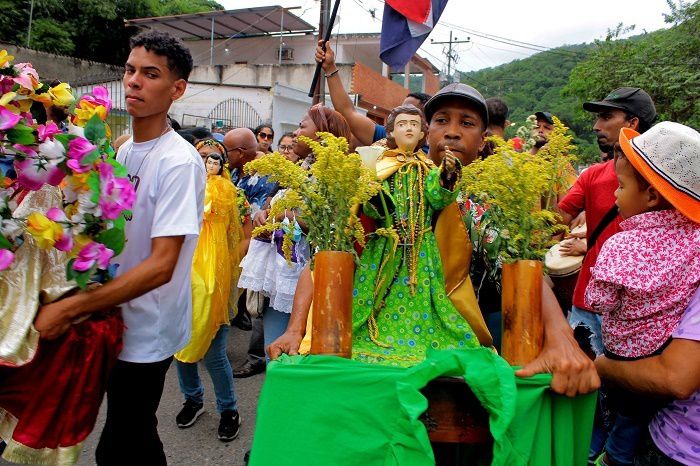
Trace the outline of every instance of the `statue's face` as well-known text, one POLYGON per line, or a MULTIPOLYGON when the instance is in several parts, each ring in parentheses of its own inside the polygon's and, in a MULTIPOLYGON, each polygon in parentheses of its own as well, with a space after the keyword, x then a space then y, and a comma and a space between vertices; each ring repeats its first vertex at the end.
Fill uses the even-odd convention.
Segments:
POLYGON ((413 151, 424 136, 424 132, 422 130, 422 121, 420 115, 400 114, 395 118, 394 129, 389 133, 394 139, 398 148, 401 150, 408 150, 413 151))
POLYGON ((221 168, 221 164, 220 161, 212 157, 209 157, 206 162, 206 168, 207 174, 212 175, 218 175, 221 168))

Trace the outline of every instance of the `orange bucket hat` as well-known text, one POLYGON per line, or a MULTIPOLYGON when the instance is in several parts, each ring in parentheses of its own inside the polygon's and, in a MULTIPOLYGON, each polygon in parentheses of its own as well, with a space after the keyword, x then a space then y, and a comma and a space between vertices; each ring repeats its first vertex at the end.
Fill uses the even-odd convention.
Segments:
POLYGON ((623 128, 620 133, 619 143, 627 158, 637 171, 665 198, 682 214, 696 223, 700 223, 700 133, 687 126, 672 122, 660 122, 641 135, 630 128, 623 128))

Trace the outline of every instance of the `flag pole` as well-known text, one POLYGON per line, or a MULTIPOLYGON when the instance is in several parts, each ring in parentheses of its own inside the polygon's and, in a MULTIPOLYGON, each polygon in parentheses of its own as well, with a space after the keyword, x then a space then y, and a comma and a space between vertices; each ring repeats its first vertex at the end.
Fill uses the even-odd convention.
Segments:
MULTIPOLYGON (((327 27, 325 31, 321 31, 319 32, 324 33, 324 37, 323 41, 322 46, 324 53, 326 49, 326 44, 330 39, 331 34, 334 24, 339 6, 340 0, 335 0, 334 6, 327 27)), ((319 62, 317 64, 308 96, 313 98, 320 78, 322 68, 322 64, 319 62)))

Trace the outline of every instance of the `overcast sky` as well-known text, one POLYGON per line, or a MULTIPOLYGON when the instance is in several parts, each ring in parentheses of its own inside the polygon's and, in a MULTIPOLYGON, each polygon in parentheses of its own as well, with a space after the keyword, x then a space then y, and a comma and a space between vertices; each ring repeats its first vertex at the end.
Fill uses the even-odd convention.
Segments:
MULTIPOLYGON (((604 38, 607 30, 622 22, 626 25, 636 25, 635 34, 666 27, 661 13, 669 12, 665 0, 587 0, 583 1, 561 0, 520 1, 512 0, 449 0, 440 22, 419 52, 440 68, 446 68, 446 56, 441 45, 431 45, 430 40, 447 41, 451 29, 459 40, 472 39, 469 43, 458 44, 456 49, 459 56, 457 70, 468 71, 495 66, 536 53, 532 49, 512 45, 475 35, 475 33, 490 35, 535 45, 549 47, 587 42, 604 38), (461 31, 457 28, 464 28, 474 32, 461 31)), ((334 33, 380 32, 384 2, 380 0, 341 0, 339 14, 340 20, 334 29, 334 33), (368 12, 376 8, 376 20, 368 12)), ((298 6, 303 7, 293 12, 316 26, 319 18, 319 0, 217 0, 227 9, 234 9, 259 6, 280 5, 287 7, 298 6)))

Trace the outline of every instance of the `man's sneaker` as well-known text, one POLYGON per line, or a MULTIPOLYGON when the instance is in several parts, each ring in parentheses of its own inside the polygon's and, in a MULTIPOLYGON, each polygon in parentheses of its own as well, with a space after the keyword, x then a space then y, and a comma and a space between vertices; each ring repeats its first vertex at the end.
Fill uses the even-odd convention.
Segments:
POLYGON ((241 424, 241 420, 237 410, 224 410, 221 415, 218 431, 218 439, 224 442, 232 441, 238 436, 241 424))
POLYGON ((192 426, 196 421, 200 415, 204 413, 204 408, 203 404, 194 402, 188 399, 185 402, 181 411, 177 414, 176 419, 177 426, 180 428, 186 428, 192 426))

